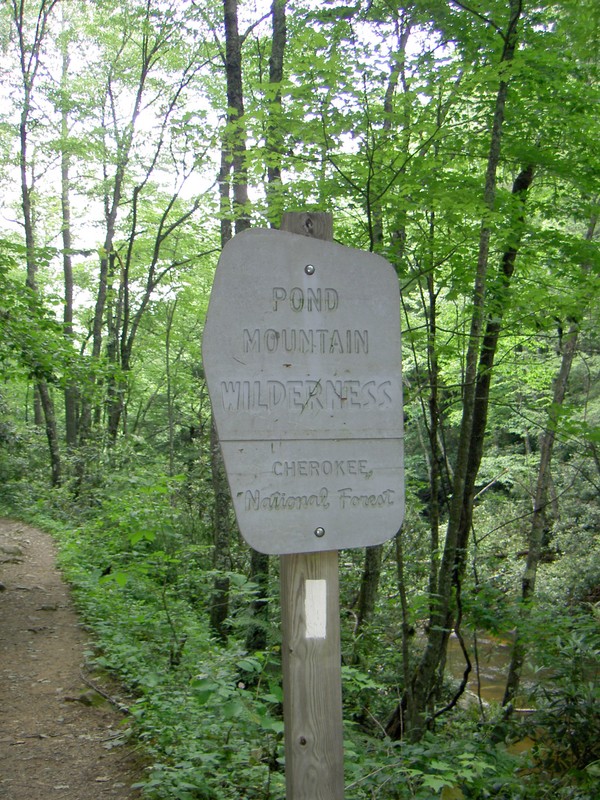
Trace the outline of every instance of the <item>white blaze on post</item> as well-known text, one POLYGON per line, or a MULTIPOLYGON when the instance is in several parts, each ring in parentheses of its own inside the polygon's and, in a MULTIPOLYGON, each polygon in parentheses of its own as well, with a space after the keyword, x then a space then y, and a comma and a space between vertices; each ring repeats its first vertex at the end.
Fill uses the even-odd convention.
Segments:
POLYGON ((322 580, 305 580, 305 635, 307 639, 326 639, 327 635, 327 581, 322 580))

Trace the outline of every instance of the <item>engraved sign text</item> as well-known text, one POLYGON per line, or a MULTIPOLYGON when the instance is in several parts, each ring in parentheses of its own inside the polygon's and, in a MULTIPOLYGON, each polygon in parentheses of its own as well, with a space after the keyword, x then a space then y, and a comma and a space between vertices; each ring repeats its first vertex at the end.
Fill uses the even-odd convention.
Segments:
POLYGON ((402 406, 398 282, 392 267, 379 256, 280 231, 264 230, 240 233, 225 246, 217 270, 206 322, 203 346, 204 367, 236 513, 242 534, 254 548, 269 553, 292 553, 379 544, 399 529, 404 510, 402 406))

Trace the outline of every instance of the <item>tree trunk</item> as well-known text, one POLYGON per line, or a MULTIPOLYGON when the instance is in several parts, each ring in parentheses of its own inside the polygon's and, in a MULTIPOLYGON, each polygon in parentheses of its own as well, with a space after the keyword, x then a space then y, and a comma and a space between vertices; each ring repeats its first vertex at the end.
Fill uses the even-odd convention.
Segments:
POLYGON ((216 574, 213 585, 209 618, 210 627, 215 636, 222 641, 227 641, 226 621, 229 615, 229 594, 230 582, 228 573, 231 569, 230 552, 230 497, 221 450, 214 422, 211 425, 211 435, 210 442, 212 485, 214 497, 213 518, 213 567, 216 574))
MULTIPOLYGON (((236 234, 249 227, 246 165, 246 143, 243 119, 244 115, 241 42, 238 29, 237 0, 223 0, 225 36, 225 66, 227 93, 227 124, 223 137, 219 177, 221 222, 221 247, 225 246, 232 234, 231 220, 233 217, 236 234), (233 187, 233 203, 231 203, 230 180, 233 187)), ((225 621, 228 615, 229 599, 229 579, 225 574, 230 568, 230 498, 221 450, 215 425, 213 420, 211 424, 211 472, 215 500, 213 517, 214 545, 213 564, 216 574, 213 586, 210 614, 211 630, 222 640, 227 640, 225 621)))
MULTIPOLYGON (((209 616, 211 629, 217 638, 224 642, 228 639, 225 623, 229 613, 229 597, 230 581, 226 574, 230 569, 230 532, 231 502, 222 453, 214 420, 212 416, 210 431, 210 461, 211 477, 214 499, 212 519, 213 535, 213 567, 215 571, 209 616)), ((225 164, 226 158, 223 150, 220 176, 221 208, 221 242, 222 248, 233 233, 228 213, 223 207, 224 203, 229 200, 229 186, 225 164)))
MULTIPOLYGON (((150 40, 153 30, 149 24, 144 26, 142 50, 142 59, 139 65, 139 75, 130 117, 121 131, 111 109, 107 114, 105 106, 103 110, 103 127, 107 132, 112 128, 117 148, 114 175, 109 176, 109 165, 105 162, 104 167, 106 188, 104 198, 105 233, 103 245, 100 249, 99 278, 92 327, 92 363, 98 363, 102 353, 106 308, 109 298, 110 284, 115 262, 114 242, 117 229, 117 220, 125 185, 125 181, 139 115, 142 109, 142 103, 148 75, 158 44, 150 40)), ((96 380, 92 377, 88 390, 82 399, 82 404, 80 425, 81 439, 87 439, 91 432, 94 418, 98 423, 100 416, 99 406, 93 411, 92 396, 96 380)), ((108 106, 114 103, 112 70, 108 76, 105 95, 108 106)), ((109 412, 109 436, 113 437, 113 431, 118 424, 109 412)), ((105 151, 106 157, 111 152, 111 145, 105 142, 105 151)), ((150 23, 150 5, 146 10, 146 22, 150 23)), ((118 403, 121 399, 118 393, 121 387, 117 387, 115 396, 118 403)), ((115 404, 113 396, 113 409, 115 404)))
POLYGON ((122 328, 123 310, 123 297, 128 278, 123 269, 117 253, 111 252, 109 258, 108 283, 108 292, 106 308, 106 357, 108 368, 106 380, 106 429, 109 444, 114 445, 118 436, 124 404, 125 380, 124 374, 127 368, 123 363, 120 345, 120 336, 122 328), (115 267, 116 262, 119 266, 117 278, 115 267))
MULTIPOLYGON (((439 566, 440 492, 442 472, 442 458, 440 449, 439 372, 437 353, 437 294, 434 281, 433 258, 431 258, 427 278, 427 297, 428 301, 427 318, 428 345, 429 409, 429 445, 430 449, 429 482, 430 499, 429 504, 430 552, 429 594, 430 598, 430 615, 433 614, 437 595, 437 585, 439 566)), ((435 231, 435 214, 432 210, 430 219, 429 230, 430 250, 433 254, 435 231)))
MULTIPOLYGON (((13 20, 19 43, 23 97, 19 126, 20 146, 20 160, 21 198, 26 247, 26 263, 27 267, 26 284, 32 292, 38 293, 37 278, 38 265, 35 247, 35 236, 34 215, 32 205, 32 188, 28 174, 29 165, 28 142, 29 122, 32 105, 32 93, 36 75, 40 64, 40 55, 43 39, 46 34, 48 21, 56 0, 42 0, 39 5, 37 21, 33 42, 25 42, 26 26, 24 16, 25 11, 24 4, 13 1, 13 20)), ((52 486, 60 486, 62 469, 56 420, 52 398, 47 383, 46 377, 37 376, 36 393, 43 415, 49 448, 52 486)))
MULTIPOLYGON (((103 245, 100 251, 98 288, 96 298, 92 328, 92 349, 91 354, 93 363, 99 363, 102 352, 106 307, 109 288, 109 266, 116 226, 116 221, 121 195, 124 170, 118 167, 112 193, 112 203, 109 199, 109 194, 105 198, 105 207, 107 211, 105 218, 105 236, 103 245)), ((96 382, 96 378, 91 378, 88 390, 83 394, 82 399, 80 426, 80 439, 83 443, 90 437, 93 425, 93 418, 98 416, 97 410, 95 416, 93 407, 94 403, 92 399, 96 382)))
MULTIPOLYGON (((280 85, 283 78, 284 59, 286 40, 286 0, 273 0, 271 9, 272 25, 272 43, 269 64, 269 82, 274 88, 269 107, 267 169, 267 204, 271 223, 275 222, 280 216, 281 152, 282 145, 280 132, 281 110, 281 92, 280 85)), ((268 600, 270 560, 268 555, 252 550, 250 562, 250 580, 256 584, 258 595, 252 602, 250 611, 252 618, 246 637, 246 649, 250 652, 266 649, 268 639, 268 631, 267 626, 269 610, 268 600)))
POLYGON ((281 83, 283 79, 284 58, 287 34, 286 19, 286 6, 287 0, 273 0, 271 9, 272 25, 272 43, 269 61, 269 70, 270 98, 268 114, 267 137, 267 185, 266 189, 269 220, 273 226, 277 226, 282 210, 281 173, 281 158, 283 146, 283 139, 281 131, 282 115, 282 102, 281 83))
POLYGON ((46 435, 49 447, 51 470, 51 479, 52 485, 56 487, 61 485, 62 477, 62 472, 60 451, 56 420, 54 410, 54 406, 48 385, 45 381, 40 381, 37 385, 38 390, 44 415, 46 435))
MULTIPOLYGON (((517 205, 508 245, 503 255, 498 278, 495 284, 488 288, 488 316, 483 336, 476 377, 471 419, 471 433, 464 474, 459 523, 453 538, 454 561, 450 563, 448 556, 448 537, 440 570, 440 578, 434 597, 435 601, 430 616, 430 631, 424 656, 416 674, 417 679, 421 670, 429 670, 429 697, 433 697, 435 683, 444 662, 449 635, 455 625, 455 610, 450 592, 454 590, 458 596, 466 562, 465 558, 472 521, 476 479, 482 459, 484 438, 486 430, 490 388, 495 355, 504 314, 510 300, 508 289, 513 274, 524 225, 527 194, 534 177, 534 166, 528 165, 519 174, 513 184, 512 192, 517 205), (431 660, 425 661, 431 639, 437 642, 438 649, 428 655, 431 660), (445 618, 440 616, 437 609, 441 596, 444 600, 445 618), (443 629, 432 636, 431 629, 432 625, 438 625, 443 629), (442 589, 442 579, 447 589, 442 589)), ((425 719, 419 708, 418 724, 425 719)), ((407 712, 411 713, 413 706, 407 701, 407 712)), ((412 730, 411 723, 405 720, 405 725, 412 730)))
POLYGON ((250 653, 266 649, 268 641, 268 620, 269 604, 268 600, 269 586, 269 569, 270 561, 268 555, 252 550, 250 564, 250 580, 257 586, 257 595, 253 600, 250 606, 251 621, 247 631, 245 644, 246 650, 250 653))
POLYGON ((534 178, 534 167, 530 164, 523 168, 513 183, 512 194, 516 204, 515 216, 512 223, 507 245, 501 260, 500 270, 496 280, 488 289, 488 306, 487 319, 480 352, 475 391, 475 399, 463 499, 462 511, 458 533, 455 563, 455 584, 459 587, 465 572, 467 548, 472 525, 475 494, 475 485, 482 459, 488 415, 490 389, 495 357, 504 316, 510 302, 509 288, 521 242, 525 221, 525 206, 529 190, 534 178))
POLYGON ((227 126, 224 139, 224 147, 232 175, 233 193, 233 213, 235 221, 235 232, 238 233, 250 227, 248 203, 246 158, 246 135, 245 131, 242 71, 242 40, 239 34, 237 9, 239 0, 224 0, 225 50, 225 60, 227 95, 227 126))
MULTIPOLYGON (((406 50, 412 27, 411 11, 400 10, 401 18, 395 17, 396 33, 396 47, 391 60, 390 70, 383 101, 383 119, 382 128, 384 137, 390 136, 393 126, 393 99, 400 80, 405 94, 408 88, 406 77, 406 50)), ((379 251, 384 240, 383 211, 381 201, 382 196, 378 179, 379 167, 371 162, 368 181, 365 193, 365 201, 371 251, 379 251)), ((410 133, 408 106, 406 106, 404 116, 401 147, 408 153, 410 133)), ((405 226, 401 225, 396 231, 395 236, 396 242, 401 243, 405 238, 405 226)), ((402 255, 398 247, 398 261, 402 255)))
MULTIPOLYGON (((551 478, 551 464, 560 410, 564 400, 573 361, 576 353, 579 330, 579 322, 572 318, 568 333, 563 339, 562 357, 560 367, 554 383, 553 398, 548 412, 547 423, 540 441, 540 460, 537 477, 532 518, 528 538, 528 551, 524 573, 522 578, 520 616, 513 647, 502 705, 509 711, 518 693, 523 665, 527 654, 527 644, 523 630, 529 616, 529 602, 534 594, 538 567, 542 555, 544 531, 546 526, 546 510, 549 502, 548 495, 551 478)), ((593 215, 585 239, 590 242, 594 235, 598 217, 593 215)), ((583 272, 589 272, 590 267, 586 265, 583 272)))
MULTIPOLYGON (((70 198, 70 155, 67 140, 69 131, 68 122, 68 112, 64 102, 61 109, 61 193, 63 262, 64 290, 64 333, 67 341, 71 342, 73 335, 73 294, 74 288, 72 262, 71 209, 70 198)), ((76 383, 69 379, 64 391, 66 444, 69 449, 74 449, 77 444, 77 401, 78 395, 76 383)), ((63 56, 61 80, 63 92, 66 92, 69 65, 68 44, 63 45, 63 56)))
POLYGON ((175 475, 175 412, 174 403, 173 380, 171 365, 171 336, 173 328, 173 322, 178 301, 178 297, 175 297, 174 301, 166 307, 165 355, 165 367, 167 387, 168 440, 169 464, 169 477, 175 475))
POLYGON ((377 545, 365 548, 365 554, 364 565, 359 593, 356 628, 356 633, 358 634, 366 622, 372 615, 375 608, 378 591, 382 565, 383 545, 377 545))
MULTIPOLYGON (((408 12, 402 11, 403 16, 402 20, 395 18, 397 43, 391 64, 383 101, 383 110, 384 114, 382 128, 385 136, 389 136, 392 128, 393 100, 400 78, 404 89, 406 89, 405 61, 406 49, 411 30, 412 21, 408 12)), ((383 545, 365 548, 365 557, 359 594, 355 635, 359 634, 365 623, 373 614, 376 604, 382 565, 383 545)), ((373 189, 371 177, 376 178, 377 167, 373 163, 373 173, 370 172, 365 194, 366 198, 366 208, 371 250, 380 250, 384 240, 383 213, 380 194, 373 189)), ((407 149, 408 124, 405 124, 405 138, 404 145, 407 149)), ((398 238, 404 239, 404 232, 398 238)))
MULTIPOLYGON (((473 294, 473 305, 463 388, 463 411, 454 474, 453 490, 445 541, 438 577, 436 602, 429 620, 427 643, 412 680, 410 690, 392 714, 386 729, 389 736, 399 738, 405 729, 413 740, 419 740, 426 730, 433 700, 439 684, 440 667, 444 664, 449 636, 453 628, 456 611, 455 594, 459 577, 458 567, 464 558, 462 535, 466 519, 465 496, 469 495, 468 483, 471 473, 470 460, 474 443, 474 425, 476 421, 478 374, 485 315, 487 279, 491 230, 489 222, 484 220, 481 227, 473 294)), ((484 191, 484 202, 491 212, 495 204, 497 173, 500 158, 502 131, 508 87, 508 81, 502 77, 496 97, 484 191)), ((519 0, 510 0, 510 17, 505 35, 501 63, 512 61, 517 43, 517 24, 522 10, 519 0)))

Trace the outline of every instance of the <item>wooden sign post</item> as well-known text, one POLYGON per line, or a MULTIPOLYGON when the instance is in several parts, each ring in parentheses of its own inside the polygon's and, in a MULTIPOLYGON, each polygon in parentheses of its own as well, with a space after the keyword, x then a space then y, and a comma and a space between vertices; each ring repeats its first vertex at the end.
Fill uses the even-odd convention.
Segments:
POLYGON ((210 398, 239 527, 246 541, 259 552, 280 555, 287 800, 343 800, 343 745, 338 560, 338 549, 376 545, 392 537, 401 525, 404 509, 402 400, 398 280, 392 268, 382 257, 332 243, 332 217, 327 214, 285 214, 281 230, 249 230, 234 237, 224 248, 216 272, 203 336, 203 358, 210 398))
MULTIPOLYGON (((282 630, 282 651, 286 780, 286 800, 342 800, 344 796, 343 729, 339 595, 339 568, 337 551, 281 555, 280 568, 282 630)), ((333 239, 333 220, 330 214, 287 213, 283 215, 282 230, 326 240, 333 239)))

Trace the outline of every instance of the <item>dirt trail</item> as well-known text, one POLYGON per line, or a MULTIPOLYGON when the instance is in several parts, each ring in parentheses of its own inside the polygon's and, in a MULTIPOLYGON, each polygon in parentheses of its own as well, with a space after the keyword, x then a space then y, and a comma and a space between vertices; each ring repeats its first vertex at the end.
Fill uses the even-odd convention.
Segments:
POLYGON ((134 800, 142 795, 129 787, 141 778, 142 770, 131 747, 123 742, 127 719, 86 684, 86 674, 82 672, 86 635, 73 608, 69 593, 56 567, 54 545, 47 534, 21 523, 0 518, 0 800, 134 800))

